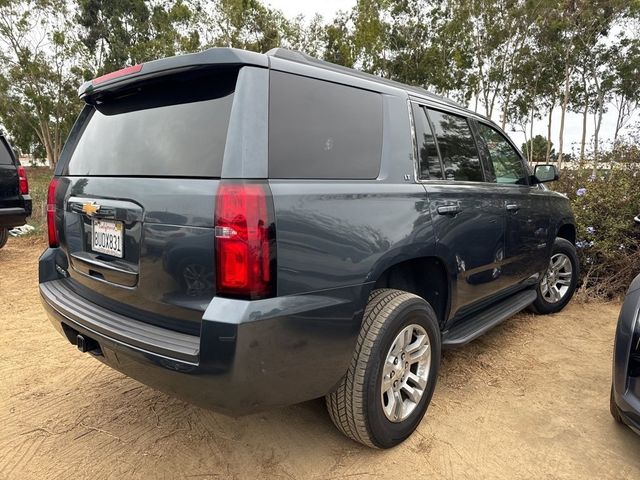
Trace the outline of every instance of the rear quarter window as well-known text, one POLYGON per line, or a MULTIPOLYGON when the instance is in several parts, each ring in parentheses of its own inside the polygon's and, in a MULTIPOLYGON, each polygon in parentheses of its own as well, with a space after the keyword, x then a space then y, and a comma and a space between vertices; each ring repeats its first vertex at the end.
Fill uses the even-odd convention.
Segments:
POLYGON ((379 174, 382 151, 382 96, 378 93, 315 79, 273 71, 270 80, 269 147, 269 177, 274 178, 324 179, 375 179, 379 174))

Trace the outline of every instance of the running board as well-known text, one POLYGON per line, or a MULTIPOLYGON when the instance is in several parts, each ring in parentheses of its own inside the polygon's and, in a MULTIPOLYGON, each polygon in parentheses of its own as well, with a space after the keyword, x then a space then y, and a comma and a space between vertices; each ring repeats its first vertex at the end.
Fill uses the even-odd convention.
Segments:
POLYGON ((443 332, 442 341, 443 348, 449 348, 458 347, 466 344, 477 338, 504 321, 522 310, 528 306, 535 300, 537 295, 535 290, 528 289, 510 297, 500 302, 492 307, 477 314, 464 319, 447 331, 443 332))

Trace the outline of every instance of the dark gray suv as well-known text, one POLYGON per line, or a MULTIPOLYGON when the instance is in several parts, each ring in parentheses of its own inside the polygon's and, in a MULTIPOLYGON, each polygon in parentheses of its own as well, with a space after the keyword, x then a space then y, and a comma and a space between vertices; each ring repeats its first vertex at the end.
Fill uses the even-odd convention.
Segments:
POLYGON ((279 49, 265 55, 230 49, 214 49, 126 68, 84 84, 79 94, 86 103, 64 149, 48 194, 49 244, 40 261, 40 290, 44 305, 56 329, 80 349, 139 381, 204 406, 238 414, 325 396, 332 421, 350 438, 373 447, 392 447, 411 435, 425 413, 436 384, 442 348, 463 345, 527 306, 540 313, 559 312, 571 298, 577 281, 574 220, 567 199, 540 184, 558 177, 553 166, 538 166, 533 175, 512 142, 491 121, 433 94, 279 49))

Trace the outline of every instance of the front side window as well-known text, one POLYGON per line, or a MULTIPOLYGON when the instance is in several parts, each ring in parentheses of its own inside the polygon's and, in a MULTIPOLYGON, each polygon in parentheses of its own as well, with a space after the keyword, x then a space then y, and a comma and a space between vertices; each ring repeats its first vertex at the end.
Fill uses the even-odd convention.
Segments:
POLYGON ((443 162, 445 179, 460 181, 484 181, 482 169, 475 141, 466 118, 460 116, 429 109, 428 113, 433 125, 437 142, 443 162))
POLYGON ((525 168, 519 155, 503 135, 493 128, 485 124, 478 123, 478 130, 482 138, 486 145, 497 183, 504 184, 527 184, 525 168))

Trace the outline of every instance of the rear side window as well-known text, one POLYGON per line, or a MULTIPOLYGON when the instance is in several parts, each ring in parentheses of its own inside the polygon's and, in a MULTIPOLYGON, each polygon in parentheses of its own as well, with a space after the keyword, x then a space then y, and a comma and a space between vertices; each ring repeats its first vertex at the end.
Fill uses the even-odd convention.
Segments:
POLYGON ((326 179, 375 179, 379 174, 382 151, 382 96, 377 93, 314 79, 273 71, 270 78, 269 149, 269 177, 275 178, 326 179))
POLYGON ((523 163, 519 155, 503 135, 493 128, 482 123, 478 123, 478 130, 487 148, 497 183, 508 184, 527 184, 527 177, 523 163))
POLYGON ((12 165, 13 163, 13 158, 9 150, 7 145, 4 140, 0 139, 0 165, 12 165))
POLYGON ((414 104, 413 107, 419 163, 419 173, 420 179, 443 179, 443 172, 434 137, 431 127, 424 108, 414 104))
POLYGON ((77 127, 82 130, 63 174, 82 176, 102 175, 107 176, 157 176, 220 177, 223 157, 235 85, 236 72, 224 74, 184 74, 170 77, 149 85, 136 85, 134 89, 103 99, 89 114, 84 122, 77 127))
POLYGON ((461 181, 484 181, 481 165, 475 141, 466 118, 430 109, 428 113, 433 125, 436 138, 445 170, 445 179, 461 181))

